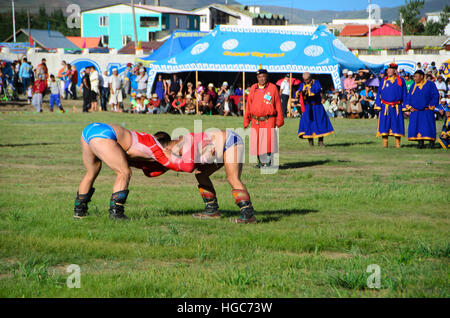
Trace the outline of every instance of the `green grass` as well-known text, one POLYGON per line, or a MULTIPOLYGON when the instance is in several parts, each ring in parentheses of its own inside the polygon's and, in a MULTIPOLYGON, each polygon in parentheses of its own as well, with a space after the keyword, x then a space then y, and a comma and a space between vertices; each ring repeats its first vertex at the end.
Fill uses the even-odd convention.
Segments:
POLYGON ((116 222, 108 219, 108 204, 114 180, 113 172, 104 165, 96 184, 96 192, 90 204, 91 217, 80 221, 72 220, 74 198, 83 173, 79 139, 84 126, 93 120, 114 123, 133 129, 152 132, 183 127, 193 130, 193 119, 203 119, 202 127, 235 128, 242 126, 242 118, 160 116, 103 113, 89 114, 0 114, 0 297, 449 297, 449 190, 448 183, 449 153, 442 149, 416 149, 416 144, 403 139, 401 149, 384 149, 376 135, 376 120, 332 120, 336 133, 325 139, 326 148, 310 147, 296 136, 298 120, 288 120, 280 132, 280 169, 275 175, 263 175, 250 164, 244 164, 243 179, 249 190, 260 223, 253 225, 237 225, 229 222, 228 218, 239 215, 223 170, 213 175, 223 216, 221 220, 204 221, 193 219, 191 214, 203 208, 193 174, 170 172, 158 178, 146 178, 141 171, 134 170, 126 210, 132 221, 116 222), (66 266, 77 263, 81 268, 81 289, 66 288, 66 266), (367 267, 372 264, 380 265, 381 272, 381 288, 377 290, 366 287, 367 267))

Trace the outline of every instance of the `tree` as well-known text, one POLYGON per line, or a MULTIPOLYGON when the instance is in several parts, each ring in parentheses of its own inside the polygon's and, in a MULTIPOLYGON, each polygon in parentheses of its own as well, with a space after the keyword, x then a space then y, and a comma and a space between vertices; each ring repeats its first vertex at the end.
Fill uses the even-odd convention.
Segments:
MULTIPOLYGON (((405 5, 399 8, 399 13, 401 14, 403 21, 403 31, 405 35, 417 35, 423 33, 424 29, 424 25, 420 21, 420 10, 424 5, 424 0, 405 0, 405 5)), ((397 25, 400 25, 400 20, 397 20, 397 25)))
POLYGON ((424 35, 441 35, 445 34, 445 29, 448 23, 449 23, 450 13, 450 6, 446 5, 441 13, 438 21, 428 21, 425 26, 424 35))

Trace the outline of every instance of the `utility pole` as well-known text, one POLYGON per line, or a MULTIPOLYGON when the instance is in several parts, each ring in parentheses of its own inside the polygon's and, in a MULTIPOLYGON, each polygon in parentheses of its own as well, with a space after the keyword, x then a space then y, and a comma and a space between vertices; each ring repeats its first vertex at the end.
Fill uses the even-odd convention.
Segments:
POLYGON ((27 8, 27 14, 28 26, 28 30, 29 40, 31 44, 30 38, 31 40, 31 36, 30 23, 30 15, 29 8, 27 8))
POLYGON ((14 0, 12 0, 12 10, 13 26, 13 34, 14 42, 16 42, 16 35, 15 20, 15 13, 14 0))
POLYGON ((138 44, 137 35, 136 22, 135 13, 134 0, 131 0, 132 12, 133 25, 134 29, 135 46, 135 53, 137 53, 137 42, 138 44))

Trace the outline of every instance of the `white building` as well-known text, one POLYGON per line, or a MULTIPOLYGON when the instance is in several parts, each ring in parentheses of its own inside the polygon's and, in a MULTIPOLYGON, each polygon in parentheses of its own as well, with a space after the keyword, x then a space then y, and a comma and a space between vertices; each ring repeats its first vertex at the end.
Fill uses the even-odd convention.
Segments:
MULTIPOLYGON (((431 13, 427 13, 425 14, 427 18, 427 23, 431 21, 434 22, 439 22, 440 18, 440 16, 442 12, 433 12, 431 13)), ((445 35, 450 36, 450 23, 448 23, 445 29, 444 33, 445 35)), ((449 20, 450 22, 450 17, 449 20)))
POLYGON ((333 19, 331 24, 336 25, 358 24, 360 25, 363 24, 370 25, 368 24, 375 25, 380 25, 384 23, 382 19, 333 19))
POLYGON ((194 10, 193 12, 201 15, 200 22, 200 31, 208 32, 213 29, 217 25, 234 25, 242 27, 261 26, 261 25, 268 26, 275 26, 286 25, 288 21, 283 15, 280 15, 264 12, 258 6, 230 5, 216 4, 214 3, 207 6, 194 10))

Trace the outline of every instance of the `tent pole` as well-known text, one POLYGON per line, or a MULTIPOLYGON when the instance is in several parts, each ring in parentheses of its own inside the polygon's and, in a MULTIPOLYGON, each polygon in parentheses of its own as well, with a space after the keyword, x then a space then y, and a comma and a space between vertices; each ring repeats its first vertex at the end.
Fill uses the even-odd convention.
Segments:
MULTIPOLYGON (((199 105, 198 96, 196 96, 196 114, 200 113, 199 112, 199 105)), ((196 69, 196 93, 198 90, 198 72, 196 69)))
POLYGON ((243 116, 245 117, 246 108, 245 95, 245 88, 246 90, 245 83, 245 72, 243 72, 243 86, 242 84, 243 88, 243 116))
POLYGON ((287 110, 288 110, 287 117, 291 117, 291 107, 292 85, 292 72, 290 73, 289 86, 289 97, 288 101, 287 110))

